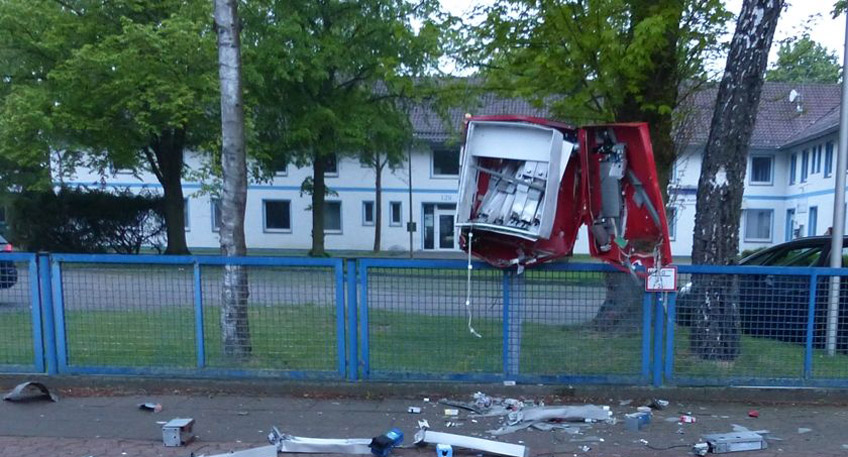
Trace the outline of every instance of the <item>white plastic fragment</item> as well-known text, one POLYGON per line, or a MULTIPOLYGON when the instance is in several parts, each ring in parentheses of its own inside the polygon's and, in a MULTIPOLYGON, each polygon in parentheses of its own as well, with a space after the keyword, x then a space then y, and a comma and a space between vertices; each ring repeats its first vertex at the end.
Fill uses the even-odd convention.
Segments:
POLYGON ((514 457, 527 457, 529 454, 528 449, 522 445, 508 443, 504 443, 478 438, 432 431, 424 429, 417 431, 415 438, 415 444, 442 444, 481 451, 499 455, 514 457))

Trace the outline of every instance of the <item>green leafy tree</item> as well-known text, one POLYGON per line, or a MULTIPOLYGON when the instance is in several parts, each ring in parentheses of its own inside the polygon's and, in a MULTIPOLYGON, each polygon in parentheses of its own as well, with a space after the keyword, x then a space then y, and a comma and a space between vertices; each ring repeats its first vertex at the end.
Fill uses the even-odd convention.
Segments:
MULTIPOLYGON (((258 0, 244 5, 243 16, 245 25, 243 37, 248 109, 253 128, 251 136, 258 157, 287 160, 299 166, 312 165, 312 176, 301 186, 312 198, 312 255, 325 255, 323 206, 328 190, 325 180, 327 165, 333 157, 358 156, 360 151, 371 147, 379 135, 371 131, 372 121, 380 115, 399 116, 403 113, 392 108, 389 103, 412 96, 416 76, 434 70, 439 56, 443 30, 435 22, 439 2, 428 0, 413 3, 406 0, 367 0, 355 2, 336 0, 258 0)), ((387 125, 400 126, 397 120, 385 120, 387 125)))
POLYGON ((209 150, 210 141, 217 136, 216 119, 215 39, 211 29, 211 5, 205 0, 118 0, 107 2, 88 0, 65 2, 45 0, 8 0, 0 3, 0 71, 4 76, 0 102, 0 152, 10 164, 28 171, 18 176, 4 168, 7 184, 49 187, 57 176, 51 176, 51 158, 55 168, 68 172, 81 165, 102 171, 122 167, 152 172, 163 187, 168 242, 166 254, 187 253, 184 229, 184 197, 181 184, 185 150, 209 150))
POLYGON ((778 82, 814 83, 838 83, 841 69, 837 54, 836 54, 810 38, 809 34, 805 34, 800 37, 793 37, 781 42, 777 55, 778 59, 766 73, 766 80, 778 82))
POLYGON ((484 20, 470 34, 464 60, 466 64, 480 67, 488 88, 529 99, 549 109, 555 117, 577 123, 620 121, 642 121, 649 123, 661 186, 664 192, 675 156, 673 138, 675 107, 709 78, 703 62, 717 54, 721 47, 717 39, 730 16, 720 0, 600 0, 596 1, 500 0, 481 11, 484 20))

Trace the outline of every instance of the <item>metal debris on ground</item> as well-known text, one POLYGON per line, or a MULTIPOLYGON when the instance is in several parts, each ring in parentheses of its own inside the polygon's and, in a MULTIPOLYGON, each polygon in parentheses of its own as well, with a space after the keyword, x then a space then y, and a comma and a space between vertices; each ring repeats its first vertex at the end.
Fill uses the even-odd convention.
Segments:
POLYGON ((138 408, 142 410, 151 411, 155 413, 159 413, 163 410, 163 406, 162 405, 158 403, 146 402, 147 403, 142 403, 138 404, 138 408))
POLYGON ((425 419, 421 420, 418 420, 418 424, 419 428, 430 428, 430 426, 427 420, 425 419))
POLYGON ((18 385, 3 397, 4 401, 19 402, 41 400, 50 400, 54 402, 58 402, 59 398, 56 394, 52 393, 43 383, 30 381, 18 385))
POLYGON ((507 417, 507 424, 495 430, 488 431, 491 435, 498 436, 511 433, 546 423, 581 422, 588 423, 601 422, 614 423, 611 411, 607 408, 594 405, 582 405, 580 406, 564 406, 527 408, 510 413, 507 417))
POLYGON ((766 449, 768 446, 766 441, 761 434, 750 432, 732 432, 734 433, 714 434, 703 435, 702 438, 709 446, 709 452, 714 453, 726 453, 766 449))
POLYGON ((516 444, 506 443, 466 436, 432 431, 425 429, 420 429, 415 436, 415 443, 419 445, 436 445, 441 444, 475 450, 488 453, 513 457, 527 457, 530 451, 525 446, 516 444))
POLYGON ((748 412, 748 416, 754 418, 758 418, 760 413, 758 412, 760 411, 753 409, 755 410, 751 410, 748 412))
POLYGON ((452 446, 445 444, 437 444, 436 451, 437 457, 453 457, 453 451, 452 446))
POLYGON ((660 399, 652 399, 650 403, 647 406, 652 409, 657 410, 664 410, 669 405, 669 401, 660 399))
POLYGON ((444 411, 444 415, 447 416, 458 416, 459 414, 459 410, 457 409, 445 409, 444 411))
POLYGON ((201 457, 277 457, 277 447, 273 445, 231 452, 209 456, 198 456, 201 457))
POLYGON ((370 455, 372 452, 370 446, 372 439, 327 439, 300 437, 281 433, 277 427, 273 427, 272 431, 268 436, 269 442, 276 447, 277 452, 284 453, 311 453, 334 454, 351 454, 370 455))
POLYGON ((708 444, 703 442, 699 442, 694 445, 692 451, 694 455, 699 456, 705 456, 709 451, 709 446, 708 444))
POLYGON ((194 423, 194 419, 190 418, 176 418, 167 422, 162 428, 163 444, 167 447, 176 447, 183 446, 193 440, 194 437, 192 433, 194 423))
POLYGON ((633 401, 632 399, 625 399, 627 400, 622 400, 619 402, 619 406, 626 406, 630 405, 633 401))
POLYGON ((504 386, 514 386, 516 385, 516 381, 512 380, 504 380, 503 383, 504 386))
POLYGON ((408 413, 413 414, 419 414, 421 413, 421 409, 420 407, 410 406, 408 408, 408 413))
POLYGON ((636 413, 626 414, 625 417, 625 426, 628 431, 640 431, 644 427, 651 423, 651 413, 639 412, 636 413))
POLYGON ((697 422, 697 418, 693 416, 689 415, 681 415, 679 418, 679 422, 682 423, 695 423, 697 422))
POLYGON ((404 436, 401 430, 393 428, 387 432, 372 439, 369 445, 372 453, 378 457, 385 457, 390 453, 392 449, 400 445, 403 441, 404 436))
POLYGON ((813 430, 809 428, 799 427, 797 431, 799 435, 800 434, 803 434, 808 433, 812 431, 813 430))

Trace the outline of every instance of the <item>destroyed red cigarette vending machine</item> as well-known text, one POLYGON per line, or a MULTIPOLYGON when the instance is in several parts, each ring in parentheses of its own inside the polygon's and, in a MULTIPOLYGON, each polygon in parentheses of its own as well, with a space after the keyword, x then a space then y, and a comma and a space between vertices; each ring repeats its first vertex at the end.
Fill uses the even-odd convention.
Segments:
POLYGON ((667 221, 657 179, 653 154, 646 124, 622 124, 600 125, 577 128, 541 118, 514 116, 477 116, 468 119, 462 155, 456 224, 460 231, 460 247, 497 267, 504 268, 511 266, 529 267, 571 254, 581 226, 587 225, 590 254, 625 270, 671 263, 671 258, 667 221))

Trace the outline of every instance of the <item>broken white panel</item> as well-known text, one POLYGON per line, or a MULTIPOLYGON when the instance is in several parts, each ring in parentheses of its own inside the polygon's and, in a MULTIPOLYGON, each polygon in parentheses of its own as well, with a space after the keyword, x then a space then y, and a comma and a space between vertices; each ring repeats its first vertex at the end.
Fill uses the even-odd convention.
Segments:
POLYGON ((373 439, 326 439, 301 437, 280 433, 275 427, 268 437, 270 442, 275 445, 277 451, 283 453, 359 454, 367 455, 371 454, 370 444, 373 439))
MULTIPOLYGON (((554 128, 536 124, 516 122, 473 121, 469 123, 462 158, 456 223, 458 227, 466 227, 503 233, 533 240, 550 238, 557 206, 558 192, 564 169, 562 152, 565 144, 562 133, 554 128), (512 194, 497 198, 478 195, 478 180, 480 175, 487 173, 483 165, 487 159, 503 160, 502 168, 512 164, 519 166, 517 175, 524 175, 526 170, 535 162, 535 168, 527 181, 515 187, 522 187, 520 195, 512 194), (497 203, 503 209, 496 224, 495 218, 487 217, 481 220, 473 220, 472 211, 480 200, 497 203), (539 200, 531 203, 534 208, 526 208, 527 189, 540 186, 539 200), (513 213, 518 214, 518 222, 509 223, 513 213), (534 212, 533 217, 525 217, 525 212, 534 212)), ((510 179, 499 175, 500 170, 490 170, 491 179, 510 179)), ((486 207, 486 215, 491 216, 495 208, 486 207)), ((525 180, 516 176, 512 181, 525 180)), ((499 186, 489 186, 490 191, 499 186)), ((573 146, 567 148, 569 153, 573 146)))
POLYGON ((277 457, 277 447, 273 445, 272 445, 244 450, 213 455, 207 457, 277 457))
POLYGON ((526 457, 529 455, 528 448, 522 445, 506 443, 459 435, 438 432, 422 429, 417 432, 415 436, 415 443, 418 444, 422 443, 435 445, 440 444, 447 445, 512 457, 526 457))

